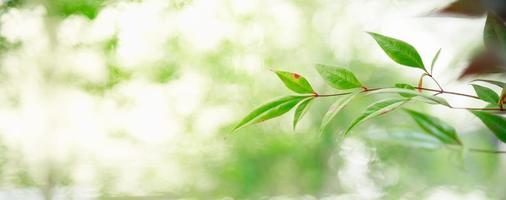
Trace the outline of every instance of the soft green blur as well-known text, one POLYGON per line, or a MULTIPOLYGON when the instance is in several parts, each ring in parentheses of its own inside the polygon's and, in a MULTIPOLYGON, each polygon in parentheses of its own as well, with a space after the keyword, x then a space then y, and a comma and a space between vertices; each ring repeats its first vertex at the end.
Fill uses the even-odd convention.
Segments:
MULTIPOLYGON (((383 97, 365 96, 353 101, 332 123, 328 130, 320 134, 321 118, 335 98, 317 99, 296 130, 291 129, 293 113, 231 133, 234 124, 260 104, 276 97, 291 94, 269 69, 275 69, 296 72, 306 77, 319 93, 336 92, 325 84, 313 67, 317 62, 347 67, 368 87, 388 87, 400 82, 416 84, 420 73, 416 70, 400 66, 389 60, 365 32, 373 31, 400 38, 414 44, 427 64, 438 49, 444 48, 435 70, 436 77, 449 89, 471 93, 472 89, 456 79, 468 56, 480 43, 483 19, 462 19, 421 17, 450 1, 368 0, 319 0, 313 1, 291 0, 109 0, 3 0, 1 4, 0 27, 0 153, 0 199, 385 199, 506 199, 505 156, 465 152, 394 137, 400 133, 413 134, 422 132, 405 113, 397 111, 362 124, 345 139, 337 134, 369 104, 383 97)), ((410 103, 409 107, 436 115, 455 126, 466 145, 486 149, 505 148, 468 112, 410 103)), ((475 102, 448 96, 455 105, 481 105, 475 102)))

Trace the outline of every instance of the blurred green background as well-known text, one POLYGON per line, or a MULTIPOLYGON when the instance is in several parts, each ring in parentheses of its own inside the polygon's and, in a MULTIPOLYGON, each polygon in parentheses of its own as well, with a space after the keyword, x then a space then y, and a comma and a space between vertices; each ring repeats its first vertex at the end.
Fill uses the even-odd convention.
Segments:
MULTIPOLYGON (((230 134, 234 123, 263 102, 290 93, 269 69, 276 69, 297 72, 305 76, 319 93, 334 93, 317 74, 313 67, 316 62, 341 66, 353 71, 362 82, 371 87, 387 87, 399 82, 415 84, 420 74, 415 70, 399 66, 388 59, 365 31, 373 31, 405 40, 414 45, 427 63, 439 48, 444 49, 435 70, 436 78, 449 89, 473 94, 465 80, 457 82, 458 73, 469 60, 469 55, 480 46, 484 19, 426 17, 434 10, 452 2, 436 0, 417 1, 397 0, 124 0, 2 0, 0 19, 0 185, 0 199, 373 199, 506 199, 506 156, 460 152, 435 145, 431 141, 408 138, 422 131, 403 112, 396 112, 368 122, 359 127, 346 140, 335 135, 370 103, 382 97, 375 96, 358 98, 340 114, 322 137, 319 130, 321 119, 334 98, 318 99, 295 131, 291 126, 291 114, 230 134)), ((468 112, 414 104, 409 106, 438 116, 456 127, 465 145, 488 149, 505 148, 468 112)), ((482 105, 478 103, 447 96, 454 105, 482 105)))

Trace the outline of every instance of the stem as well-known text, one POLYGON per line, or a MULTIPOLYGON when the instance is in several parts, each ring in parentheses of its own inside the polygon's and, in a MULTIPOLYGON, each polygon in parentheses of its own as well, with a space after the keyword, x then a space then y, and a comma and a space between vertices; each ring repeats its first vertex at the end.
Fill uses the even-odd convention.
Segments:
MULTIPOLYGON (((469 97, 469 98, 480 99, 479 97, 471 95, 460 93, 448 91, 442 91, 434 89, 425 88, 421 87, 416 87, 416 89, 421 90, 435 92, 440 92, 442 93, 455 95, 469 97)), ((326 94, 321 94, 313 95, 316 97, 328 97, 339 96, 344 95, 351 94, 351 92, 348 92, 344 93, 326 94)), ((388 89, 386 88, 372 88, 374 89, 369 89, 362 91, 362 93, 369 92, 382 89, 388 89)))
POLYGON ((429 77, 433 80, 440 90, 439 93, 443 93, 444 91, 442 87, 439 83, 432 75, 433 74, 428 74, 429 77))
POLYGON ((483 153, 499 154, 505 154, 506 152, 506 151, 500 150, 490 150, 484 149, 468 148, 470 149, 466 149, 472 152, 483 153))
MULTIPOLYGON (((434 89, 425 88, 421 87, 416 87, 416 89, 421 90, 435 92, 449 94, 477 99, 481 99, 479 97, 471 95, 456 92, 446 91, 442 91, 434 89)), ((448 108, 455 109, 473 110, 492 111, 504 111, 504 109, 502 108, 479 108, 459 107, 450 107, 448 108)), ((347 92, 345 93, 325 94, 315 94, 312 96, 317 97, 328 97, 341 96, 351 94, 351 92, 347 92)), ((370 89, 365 89, 360 93, 365 93, 377 90, 384 89, 388 89, 386 88, 374 88, 370 89)))
POLYGON ((351 92, 346 92, 348 93, 344 93, 328 94, 316 94, 312 96, 316 97, 328 97, 339 96, 351 94, 351 92))
POLYGON ((450 107, 453 109, 458 109, 473 110, 485 110, 498 111, 502 111, 501 108, 476 108, 460 107, 450 107))
POLYGON ((487 149, 469 148, 459 147, 455 146, 445 145, 445 147, 454 150, 466 150, 470 152, 477 153, 495 154, 506 154, 506 150, 493 150, 487 149))
POLYGON ((442 90, 443 91, 439 90, 431 89, 428 88, 416 87, 416 89, 428 91, 437 92, 448 94, 456 95, 461 96, 463 96, 476 99, 480 99, 479 97, 471 95, 460 93, 448 91, 442 90))

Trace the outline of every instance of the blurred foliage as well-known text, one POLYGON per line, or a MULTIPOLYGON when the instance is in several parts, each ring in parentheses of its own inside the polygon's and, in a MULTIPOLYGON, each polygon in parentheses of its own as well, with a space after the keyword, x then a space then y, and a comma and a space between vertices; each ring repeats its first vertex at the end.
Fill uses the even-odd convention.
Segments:
MULTIPOLYGON (((180 0, 170 1, 156 0, 134 1, 66 0, 27 1, 11 0, 4 4, 2 17, 20 11, 28 12, 29 18, 35 6, 44 5, 48 15, 41 14, 43 24, 36 37, 23 40, 2 32, 0 50, 2 61, 0 87, 5 93, 0 99, 0 118, 6 122, 0 124, 0 185, 2 189, 35 189, 47 194, 71 194, 92 193, 92 198, 109 199, 218 199, 228 197, 236 199, 256 199, 282 197, 297 199, 309 198, 364 199, 426 199, 439 187, 453 195, 483 193, 492 199, 504 199, 504 160, 502 156, 457 151, 443 148, 418 148, 414 145, 400 145, 388 134, 410 130, 421 132, 405 113, 396 112, 360 125, 348 140, 334 134, 380 97, 357 98, 332 121, 324 133, 320 133, 319 124, 327 109, 336 99, 318 99, 294 132, 291 126, 292 113, 259 126, 255 125, 232 134, 233 124, 250 110, 274 97, 291 94, 269 69, 293 71, 305 76, 317 92, 324 94, 333 92, 318 76, 312 65, 316 63, 338 65, 354 71, 363 84, 389 88, 399 82, 417 83, 412 78, 412 71, 400 71, 389 62, 379 60, 380 50, 363 32, 380 24, 361 17, 365 11, 383 21, 378 15, 419 6, 418 2, 389 0, 373 2, 361 1, 305 1, 301 0, 255 1, 226 0, 213 2, 180 0), (97 41, 87 40, 94 25, 108 22, 99 14, 106 11, 115 15, 112 31, 97 41), (82 50, 93 52, 103 66, 97 79, 71 61, 79 61, 91 68, 93 57, 78 58, 74 53, 82 50), (77 42, 61 39, 67 22, 73 26, 77 42), (128 23, 117 22, 129 15, 128 23), (52 19, 51 24, 44 24, 46 19, 52 19), (71 189, 86 189, 82 193, 71 189)), ((461 135, 463 143, 481 148, 496 148, 500 145, 484 129, 465 130, 461 135)), ((418 110, 429 110, 421 104, 409 105, 418 110)), ((14 20, 6 17, 3 21, 14 20)))
POLYGON ((85 16, 93 20, 97 15, 102 7, 104 6, 105 0, 49 0, 45 2, 48 9, 49 13, 59 16, 66 17, 73 15, 80 14, 85 16))

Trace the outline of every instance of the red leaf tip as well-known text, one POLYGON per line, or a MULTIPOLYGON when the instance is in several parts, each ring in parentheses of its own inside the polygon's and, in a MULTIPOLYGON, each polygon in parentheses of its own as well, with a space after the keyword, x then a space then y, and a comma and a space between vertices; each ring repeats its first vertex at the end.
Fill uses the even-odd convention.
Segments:
POLYGON ((292 77, 295 79, 299 79, 301 76, 300 75, 296 73, 292 73, 292 77))

